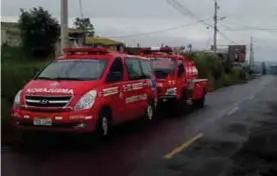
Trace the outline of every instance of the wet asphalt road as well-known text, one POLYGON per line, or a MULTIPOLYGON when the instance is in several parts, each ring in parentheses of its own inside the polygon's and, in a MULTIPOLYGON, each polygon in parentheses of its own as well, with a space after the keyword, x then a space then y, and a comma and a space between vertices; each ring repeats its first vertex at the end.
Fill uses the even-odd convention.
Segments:
MULTIPOLYGON (((238 85, 221 89, 207 95, 206 108, 191 112, 181 117, 170 117, 166 115, 161 115, 154 121, 148 124, 137 122, 131 123, 117 128, 112 138, 106 141, 96 141, 86 138, 81 140, 77 137, 60 136, 53 139, 48 138, 37 143, 27 149, 15 150, 9 147, 3 147, 1 152, 2 156, 2 176, 30 176, 63 175, 72 176, 78 175, 82 176, 93 175, 152 175, 156 175, 154 171, 164 171, 165 164, 159 164, 165 162, 164 155, 168 153, 181 144, 187 141, 199 133, 207 134, 216 136, 215 129, 227 124, 219 123, 218 122, 227 120, 234 112, 239 116, 243 116, 244 111, 238 109, 237 107, 243 108, 245 104, 251 104, 251 100, 256 100, 271 87, 277 87, 277 77, 269 76, 264 76, 253 80, 246 84, 238 85)), ((162 175, 177 175, 182 173, 167 171, 162 175)), ((256 106, 254 110, 259 111, 260 106, 256 106)), ((172 158, 168 161, 174 161, 178 155, 172 158)))

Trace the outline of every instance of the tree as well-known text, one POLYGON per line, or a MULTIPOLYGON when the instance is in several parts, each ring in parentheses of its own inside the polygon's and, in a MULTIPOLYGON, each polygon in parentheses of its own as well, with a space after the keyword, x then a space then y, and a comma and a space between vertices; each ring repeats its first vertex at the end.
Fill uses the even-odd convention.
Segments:
POLYGON ((91 36, 94 36, 95 32, 94 26, 91 24, 90 19, 91 18, 76 18, 74 24, 74 25, 76 28, 77 29, 81 30, 85 33, 86 33, 91 36))
POLYGON ((36 56, 43 57, 47 56, 55 51, 55 45, 58 39, 60 32, 60 27, 57 20, 54 18, 52 18, 51 14, 46 10, 45 10, 41 7, 37 8, 34 8, 27 11, 20 9, 19 26, 21 34, 22 44, 23 47, 27 54, 31 54, 32 56, 36 56))

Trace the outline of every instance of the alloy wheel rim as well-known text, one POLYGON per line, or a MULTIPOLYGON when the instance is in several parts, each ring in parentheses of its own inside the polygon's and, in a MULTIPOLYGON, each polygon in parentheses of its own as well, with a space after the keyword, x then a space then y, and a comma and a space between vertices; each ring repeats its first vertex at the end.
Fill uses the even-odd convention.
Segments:
POLYGON ((108 133, 108 121, 106 117, 103 117, 102 120, 102 126, 103 134, 105 137, 108 133))
POLYGON ((152 120, 153 116, 153 110, 151 105, 148 105, 147 110, 147 115, 149 120, 152 120))

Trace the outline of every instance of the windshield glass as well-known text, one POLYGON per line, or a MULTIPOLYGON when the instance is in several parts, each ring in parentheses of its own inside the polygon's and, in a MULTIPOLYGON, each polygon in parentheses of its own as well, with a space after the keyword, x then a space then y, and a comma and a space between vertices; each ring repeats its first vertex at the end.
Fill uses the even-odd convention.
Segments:
POLYGON ((50 64, 38 75, 36 79, 57 80, 94 80, 99 79, 102 73, 105 68, 107 63, 107 59, 97 59, 73 60, 67 59, 69 60, 59 60, 55 61, 50 64))
POLYGON ((161 79, 162 79, 166 78, 169 74, 173 74, 175 69, 176 63, 177 62, 173 59, 169 58, 152 58, 152 63, 153 69, 155 73, 156 78, 161 79))

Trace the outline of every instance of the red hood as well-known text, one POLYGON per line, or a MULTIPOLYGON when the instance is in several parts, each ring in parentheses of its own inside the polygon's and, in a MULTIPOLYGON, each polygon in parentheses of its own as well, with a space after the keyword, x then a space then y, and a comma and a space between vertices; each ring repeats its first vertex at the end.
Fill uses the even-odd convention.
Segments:
POLYGON ((81 95, 85 93, 94 88, 97 88, 100 83, 100 81, 63 81, 35 80, 31 80, 24 88, 22 93, 26 93, 36 95, 36 94, 43 95, 47 94, 48 96, 49 94, 56 95, 66 95, 68 94, 81 95))

